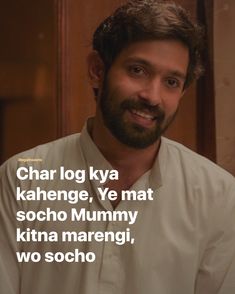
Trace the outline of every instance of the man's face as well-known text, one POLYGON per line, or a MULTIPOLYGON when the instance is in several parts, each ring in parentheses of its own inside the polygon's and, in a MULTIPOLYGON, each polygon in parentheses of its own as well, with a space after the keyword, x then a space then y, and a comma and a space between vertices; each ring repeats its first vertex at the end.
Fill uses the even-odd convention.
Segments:
POLYGON ((115 60, 107 74, 104 81, 102 90, 98 100, 98 107, 101 111, 104 123, 111 133, 115 137, 122 143, 133 148, 145 148, 157 141, 173 120, 177 111, 180 99, 183 94, 183 89, 188 67, 189 57, 188 50, 181 42, 170 40, 162 41, 147 41, 135 43, 129 46, 121 52, 115 60))

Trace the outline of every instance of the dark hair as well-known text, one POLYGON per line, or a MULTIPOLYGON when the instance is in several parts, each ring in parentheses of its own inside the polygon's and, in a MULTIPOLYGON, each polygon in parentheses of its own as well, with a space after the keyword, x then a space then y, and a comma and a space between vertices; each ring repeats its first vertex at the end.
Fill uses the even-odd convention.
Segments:
POLYGON ((93 35, 93 49, 98 52, 104 63, 107 72, 114 60, 123 49, 132 43, 147 40, 163 40, 170 39, 179 40, 189 48, 190 60, 188 68, 187 76, 184 87, 186 88, 192 81, 200 76, 203 70, 202 70, 200 54, 202 47, 203 31, 201 27, 193 22, 186 11, 180 6, 172 2, 155 0, 132 0, 120 7, 110 16, 102 22, 93 35))

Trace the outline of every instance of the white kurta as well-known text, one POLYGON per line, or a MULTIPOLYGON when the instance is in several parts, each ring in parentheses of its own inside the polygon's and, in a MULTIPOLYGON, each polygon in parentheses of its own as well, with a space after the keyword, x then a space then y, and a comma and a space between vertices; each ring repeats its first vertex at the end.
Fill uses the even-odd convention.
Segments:
POLYGON ((16 169, 20 166, 32 166, 38 169, 59 169, 61 165, 70 170, 88 170, 90 165, 97 169, 108 170, 112 169, 92 141, 85 127, 81 134, 77 134, 40 146, 16 156, 5 163, 0 169, 0 294, 7 294, 76 294, 157 294, 235 294, 235 178, 206 159, 175 142, 162 138, 160 150, 154 166, 133 185, 132 190, 146 190, 150 188, 154 191, 153 200, 141 201, 121 201, 115 211, 138 211, 136 223, 130 224, 126 221, 55 221, 48 222, 32 221, 16 222, 16 212, 20 210, 28 211, 32 210, 36 211, 45 210, 49 207, 56 211, 71 211, 72 207, 79 211, 84 208, 88 211, 114 211, 109 201, 101 201, 97 192, 99 181, 87 181, 78 184, 73 180, 62 181, 57 179, 41 181, 20 181, 16 179, 16 169), (119 246, 116 242, 31 242, 16 242, 16 226, 22 230, 53 231, 60 233, 64 231, 85 231, 114 232, 125 231, 129 228, 132 236, 135 240, 134 244, 128 243, 119 246), (73 205, 67 201, 17 201, 15 195, 16 186, 26 190, 33 190, 37 187, 47 190, 87 190, 93 198, 93 202, 81 201, 73 205), (75 248, 85 252, 95 252, 96 260, 92 263, 75 262, 49 263, 43 261, 36 263, 17 263, 15 251, 40 252, 74 252, 75 248), (18 158, 42 159, 42 162, 20 163, 18 158))

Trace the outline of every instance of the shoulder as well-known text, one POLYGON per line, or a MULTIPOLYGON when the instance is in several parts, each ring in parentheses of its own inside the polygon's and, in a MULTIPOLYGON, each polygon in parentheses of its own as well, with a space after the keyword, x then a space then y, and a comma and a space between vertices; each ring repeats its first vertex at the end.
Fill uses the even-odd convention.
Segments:
POLYGON ((79 140, 80 134, 76 134, 70 135, 53 141, 48 143, 37 146, 31 149, 18 154, 17 157, 26 159, 31 156, 33 158, 31 159, 38 157, 44 159, 45 159, 49 156, 57 156, 57 155, 61 156, 61 152, 65 152, 72 151, 77 145, 79 140))
POLYGON ((9 172, 16 169, 20 165, 24 165, 37 164, 38 166, 42 165, 47 166, 52 166, 56 164, 56 163, 61 164, 66 156, 66 160, 72 156, 72 157, 79 152, 79 142, 80 134, 78 133, 76 134, 70 135, 50 142, 45 144, 39 145, 35 147, 15 155, 6 161, 0 168, 0 177, 3 172, 9 172), (68 158, 67 155, 71 155, 68 158))
POLYGON ((211 228, 217 228, 220 226, 226 227, 225 223, 230 221, 230 228, 234 224, 235 202, 235 177, 208 159, 180 144, 165 138, 162 141, 163 156, 162 160, 165 166, 164 173, 162 180, 165 186, 170 187, 170 191, 174 191, 175 195, 179 195, 180 199, 186 199, 186 203, 190 206, 190 202, 193 206, 193 210, 190 212, 197 211, 200 218, 205 220, 204 225, 208 222, 209 226, 211 225, 211 228))
POLYGON ((203 156, 200 155, 179 143, 173 141, 166 138, 162 138, 162 143, 164 147, 165 151, 166 162, 167 169, 176 167, 175 168, 179 173, 183 174, 185 178, 189 179, 192 183, 199 184, 205 186, 209 186, 225 188, 225 185, 228 189, 231 185, 235 188, 235 180, 234 176, 213 162, 203 156))

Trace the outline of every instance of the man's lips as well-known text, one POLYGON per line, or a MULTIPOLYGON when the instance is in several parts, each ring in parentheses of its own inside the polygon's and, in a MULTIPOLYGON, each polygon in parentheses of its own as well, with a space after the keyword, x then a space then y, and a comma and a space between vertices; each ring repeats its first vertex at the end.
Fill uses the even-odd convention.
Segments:
POLYGON ((152 128, 156 123, 156 117, 153 115, 144 111, 133 109, 129 109, 130 119, 131 117, 132 122, 145 128, 152 128))
POLYGON ((130 110, 131 113, 136 115, 142 118, 152 121, 156 119, 156 116, 153 115, 139 110, 133 109, 130 110))
POLYGON ((121 107, 123 112, 128 111, 134 121, 139 124, 143 125, 147 127, 152 127, 154 122, 155 125, 156 123, 161 124, 164 120, 165 116, 164 112, 158 105, 154 106, 142 101, 138 101, 127 99, 122 102, 121 107))

